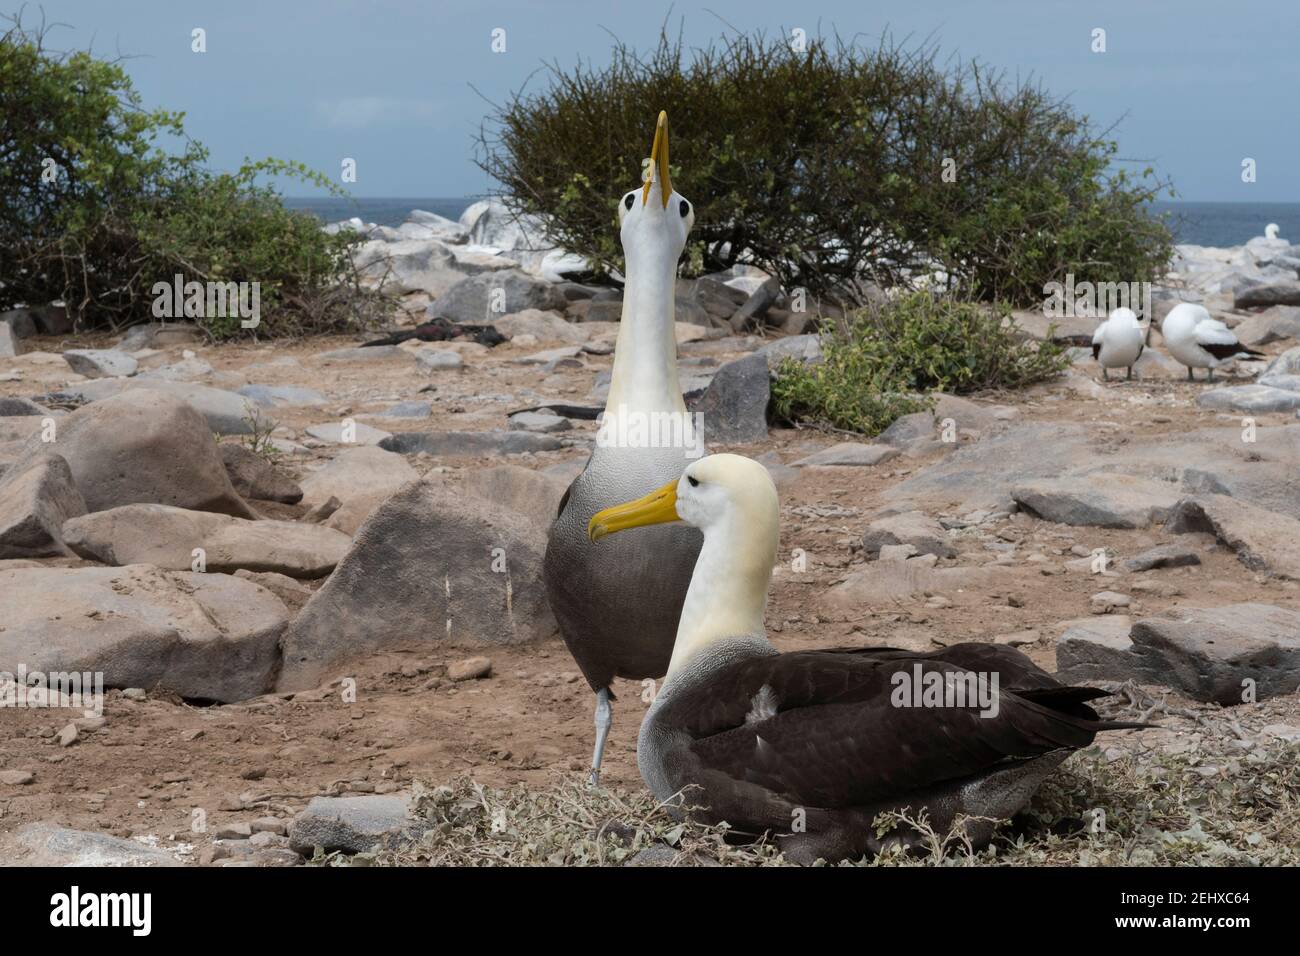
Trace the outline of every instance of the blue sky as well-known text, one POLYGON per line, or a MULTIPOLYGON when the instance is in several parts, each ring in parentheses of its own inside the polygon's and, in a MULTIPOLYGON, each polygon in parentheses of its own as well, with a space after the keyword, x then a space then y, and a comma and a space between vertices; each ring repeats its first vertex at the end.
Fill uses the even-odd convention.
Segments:
POLYGON ((484 99, 500 101, 546 61, 605 60, 612 33, 635 46, 650 46, 670 9, 673 28, 684 17, 687 43, 704 43, 729 27, 852 34, 930 37, 943 49, 1038 79, 1100 123, 1122 120, 1116 132, 1124 156, 1151 161, 1174 180, 1182 199, 1217 201, 1300 201, 1300 129, 1294 105, 1300 69, 1293 47, 1300 30, 1300 5, 1290 0, 1134 0, 1079 3, 1066 0, 799 0, 712 0, 708 4, 570 0, 482 0, 47 0, 28 6, 25 19, 68 23, 50 36, 50 46, 129 55, 126 67, 149 105, 186 111, 189 133, 210 147, 214 166, 233 169, 246 156, 292 158, 337 177, 343 156, 357 159, 358 180, 352 194, 369 197, 463 196, 488 192, 492 184, 473 164, 472 139, 485 113, 484 99), (1241 182, 1241 162, 1248 156, 1257 162, 1257 182, 1241 182), (191 52, 191 30, 206 30, 207 53, 191 52), (1092 29, 1106 30, 1107 52, 1090 51, 1092 29), (492 52, 492 30, 505 29, 506 53, 492 52))

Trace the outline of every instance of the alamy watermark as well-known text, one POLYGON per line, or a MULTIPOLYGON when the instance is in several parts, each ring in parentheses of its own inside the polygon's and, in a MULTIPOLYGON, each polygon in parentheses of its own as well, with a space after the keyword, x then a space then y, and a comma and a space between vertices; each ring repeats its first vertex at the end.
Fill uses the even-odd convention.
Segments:
POLYGON ((1117 308, 1128 308, 1145 320, 1151 318, 1151 283, 1146 281, 1132 282, 1075 282, 1073 274, 1069 272, 1064 283, 1054 281, 1046 283, 1042 288, 1045 297, 1042 314, 1049 318, 1105 318, 1117 308))
POLYGON ((195 318, 216 318, 239 317, 242 329, 254 329, 260 324, 260 282, 185 281, 183 274, 177 273, 171 282, 163 281, 156 282, 151 289, 154 299, 152 307, 153 316, 160 319, 195 318))
POLYGON ((87 717, 102 716, 104 708, 104 672, 47 672, 27 669, 25 664, 20 664, 16 672, 0 672, 0 708, 16 707, 23 708, 81 708, 87 717))
POLYGON ((682 448, 684 458, 695 459, 704 455, 703 414, 686 412, 643 412, 629 410, 626 405, 620 405, 612 413, 607 411, 601 419, 596 438, 597 448, 682 448))
POLYGON ((923 670, 921 663, 914 663, 911 671, 898 670, 890 677, 893 688, 890 698, 891 706, 902 708, 979 708, 981 718, 995 718, 999 711, 999 676, 997 672, 923 670))

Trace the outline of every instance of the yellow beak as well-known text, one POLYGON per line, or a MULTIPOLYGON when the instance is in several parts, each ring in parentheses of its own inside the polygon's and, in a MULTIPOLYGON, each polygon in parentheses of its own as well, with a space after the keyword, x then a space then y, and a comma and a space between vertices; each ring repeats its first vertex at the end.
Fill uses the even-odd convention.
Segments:
POLYGON ((647 204, 651 186, 656 176, 659 177, 663 207, 667 208, 672 189, 669 171, 669 146, 668 119, 666 111, 660 111, 651 153, 651 161, 643 189, 643 207, 647 204))
POLYGON ((676 511, 676 493, 677 481, 675 480, 639 499, 607 508, 596 513, 589 521, 588 532, 590 540, 594 542, 607 535, 630 528, 680 520, 676 511))

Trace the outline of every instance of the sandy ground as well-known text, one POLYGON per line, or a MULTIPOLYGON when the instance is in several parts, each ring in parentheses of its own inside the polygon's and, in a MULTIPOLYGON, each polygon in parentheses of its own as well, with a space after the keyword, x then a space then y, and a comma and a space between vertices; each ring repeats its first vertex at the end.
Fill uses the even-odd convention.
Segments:
MULTIPOLYGON (((201 847, 209 838, 190 829, 197 809, 206 814, 208 827, 268 814, 289 817, 316 794, 390 792, 418 779, 433 784, 468 775, 486 783, 546 785, 558 775, 586 774, 592 739, 592 696, 558 637, 537 645, 506 649, 439 646, 433 628, 428 645, 354 663, 358 700, 347 704, 337 686, 230 705, 201 707, 170 699, 129 700, 109 692, 105 726, 62 748, 54 737, 70 716, 67 711, 0 710, 0 769, 30 770, 36 779, 25 786, 0 786, 0 834, 36 820, 201 847), (442 677, 445 665, 478 652, 492 659, 491 678, 455 684, 442 677)), ((1104 581, 1063 567, 1074 544, 1131 555, 1169 538, 1158 529, 1129 531, 1066 527, 1015 514, 1002 522, 998 535, 1049 555, 1049 566, 1015 562, 997 588, 867 603, 847 618, 820 612, 820 596, 865 559, 850 547, 881 506, 884 491, 937 458, 896 458, 872 468, 803 469, 781 485, 783 539, 767 617, 774 641, 782 650, 861 643, 925 648, 1034 630, 1039 638, 1021 649, 1050 670, 1062 621, 1088 616, 1090 595, 1108 588, 1128 593, 1125 579, 1104 581), (807 570, 790 570, 795 548, 807 553, 807 570)), ((556 343, 486 348, 464 345, 465 371, 421 375, 408 359, 323 364, 312 356, 356 341, 336 338, 307 343, 209 346, 194 349, 216 372, 200 381, 229 389, 248 382, 310 386, 330 396, 328 407, 287 409, 275 416, 300 439, 303 427, 347 414, 393 431, 393 423, 365 416, 398 400, 429 399, 434 416, 400 429, 504 429, 506 412, 546 398, 583 403, 595 374, 610 367, 611 356, 582 355, 577 367, 547 372, 511 361, 556 343)), ((1079 365, 1069 377, 1019 393, 974 397, 1015 408, 1018 422, 1077 422, 1092 426, 1111 443, 1140 443, 1151 437, 1240 420, 1199 409, 1192 402, 1204 385, 1172 379, 1102 383, 1095 365, 1079 365)), ((1256 575, 1221 548, 1204 555, 1204 565, 1145 573, 1157 586, 1134 595, 1140 615, 1187 603, 1202 606, 1252 600, 1300 609, 1297 585, 1256 575)), ((621 680, 604 776, 611 785, 639 789, 634 750, 637 727, 646 707, 638 684, 621 680)), ((32 396, 77 379, 62 363, 28 358, 0 361, 0 394, 32 396)), ((754 456, 774 451, 786 464, 844 438, 811 430, 774 429, 766 443, 737 450, 754 456)), ((1196 729, 1176 719, 1162 730, 1114 736, 1116 747, 1160 746, 1196 729)), ((1259 721, 1300 723, 1300 699, 1292 697, 1262 705, 1259 721)), ((416 470, 480 468, 500 461, 412 457, 416 470)), ((512 458, 528 468, 584 459, 585 451, 572 449, 512 458)), ((978 565, 995 556, 972 539, 948 565, 978 565)), ((27 349, 53 352, 91 344, 29 339, 27 349)), ((290 474, 305 475, 312 459, 288 456, 281 463, 290 474)), ((1280 414, 1258 417, 1261 428, 1295 420, 1280 414)), ((701 346, 683 350, 683 357, 711 351, 701 346)), ((285 505, 274 517, 305 510, 285 505)))

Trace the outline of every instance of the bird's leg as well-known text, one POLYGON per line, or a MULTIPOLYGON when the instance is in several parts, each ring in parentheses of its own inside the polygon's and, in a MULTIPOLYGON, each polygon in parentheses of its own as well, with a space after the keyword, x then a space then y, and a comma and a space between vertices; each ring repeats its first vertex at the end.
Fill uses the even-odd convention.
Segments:
POLYGON ((1108 371, 1107 367, 1103 366, 1103 378, 1106 382, 1109 380, 1108 375, 1108 371))
POLYGON ((1133 377, 1133 368, 1134 367, 1130 366, 1127 368, 1126 381, 1131 381, 1133 377))
POLYGON ((1211 367, 1207 369, 1207 381, 1213 382, 1213 368, 1211 367))
POLYGON ((597 693, 595 715, 596 737, 590 780, 591 787, 599 787, 599 778, 604 748, 609 731, 612 724, 612 709, 608 688, 601 688, 597 693))
POLYGON ((1193 370, 1191 366, 1188 366, 1188 377, 1189 381, 1194 381, 1193 370))

